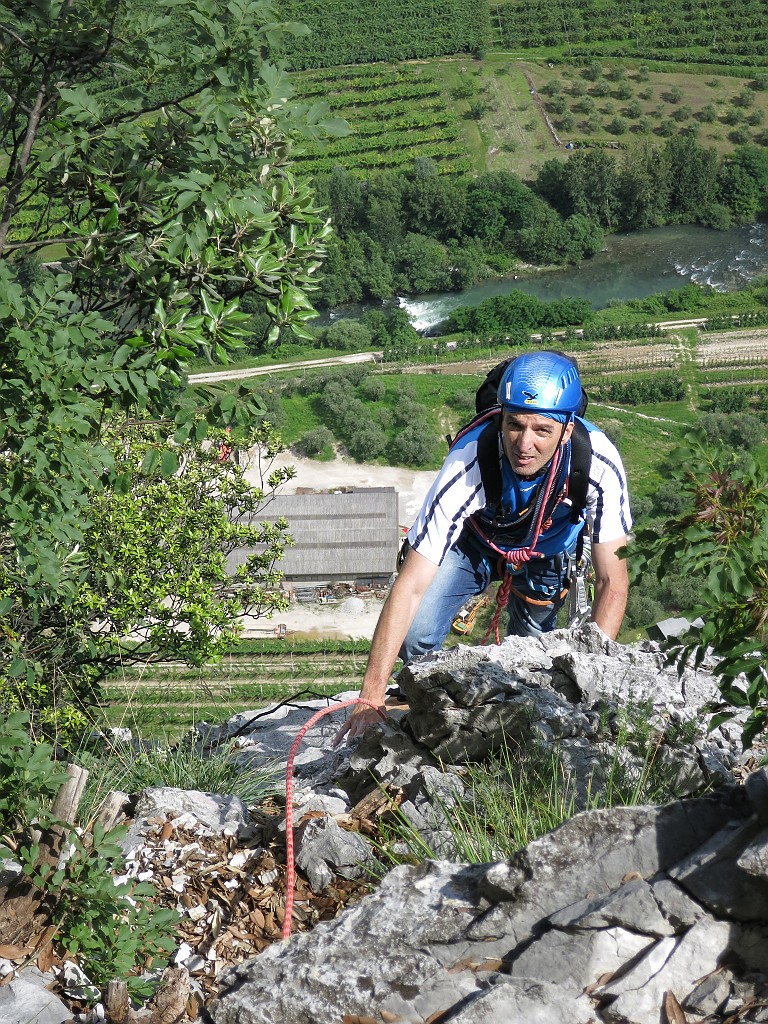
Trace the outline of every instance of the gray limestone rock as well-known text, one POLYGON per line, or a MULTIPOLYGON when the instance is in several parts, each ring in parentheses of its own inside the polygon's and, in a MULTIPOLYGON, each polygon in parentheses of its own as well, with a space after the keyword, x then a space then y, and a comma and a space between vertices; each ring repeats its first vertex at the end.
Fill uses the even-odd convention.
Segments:
POLYGON ((602 1018, 609 1024, 659 1024, 665 993, 672 992, 680 1001, 690 991, 691 981, 717 969, 724 951, 728 945, 730 927, 728 923, 711 919, 704 919, 695 924, 681 939, 671 938, 660 939, 644 958, 619 979, 597 990, 595 994, 608 1003, 601 1007, 602 1018))
POLYGON ((566 1021, 570 1024, 595 1024, 594 1007, 586 996, 567 991, 557 984, 552 984, 529 978, 524 979, 495 976, 494 982, 467 1000, 463 1006, 449 1018, 453 1024, 524 1024, 559 1024, 566 1021))
MULTIPOLYGON (((570 790, 581 803, 617 772, 628 778, 647 767, 642 751, 614 741, 628 701, 647 701, 641 732, 652 737, 656 766, 665 770, 676 792, 695 793, 718 782, 717 792, 660 805, 583 812, 503 862, 470 866, 439 861, 392 870, 374 893, 345 910, 338 918, 221 974, 219 996, 208 1009, 212 1024, 329 1024, 356 1017, 415 1024, 433 1018, 468 1024, 659 1024, 665 992, 674 994, 691 1018, 737 1011, 768 982, 768 828, 768 772, 751 777, 745 787, 730 785, 730 767, 739 763, 737 727, 706 734, 699 721, 703 705, 718 689, 707 666, 678 675, 652 642, 622 647, 592 625, 531 638, 509 638, 499 646, 437 652, 403 669, 398 680, 411 708, 402 720, 371 729, 345 761, 327 748, 336 723, 318 738, 304 778, 318 795, 343 771, 342 789, 357 801, 372 778, 404 791, 400 810, 440 854, 453 854, 448 823, 461 796, 460 767, 445 774, 440 763, 482 760, 492 751, 536 744, 560 759, 570 790), (678 728, 690 742, 674 740, 678 728)), ((298 865, 320 889, 337 873, 359 869, 365 857, 345 844, 363 841, 343 832, 328 814, 301 822, 298 865)), ((336 808, 325 800, 316 805, 320 813, 336 808)))
POLYGON ((740 921, 762 921, 768 918, 768 876, 766 870, 768 832, 754 817, 745 822, 733 821, 720 830, 704 845, 672 869, 669 874, 691 894, 713 913, 740 921))
POLYGON ((732 975, 730 971, 722 969, 706 976, 680 1003, 684 1010, 704 1016, 716 1014, 725 1004, 731 992, 732 975))
POLYGON ((405 787, 423 766, 438 767, 438 760, 401 728, 394 728, 387 725, 367 732, 350 755, 349 766, 351 777, 345 780, 346 787, 359 796, 370 788, 371 776, 381 783, 387 783, 397 787, 405 787))
POLYGON ((432 861, 418 868, 397 868, 385 877, 379 889, 332 921, 221 975, 219 996, 209 1009, 213 1024, 319 1024, 357 1015, 416 1023, 439 1013, 464 1021, 525 1020, 531 991, 543 993, 552 1002, 533 1011, 533 1020, 589 1020, 583 989, 608 972, 617 979, 597 991, 605 1021, 658 1024, 658 985, 686 996, 705 972, 714 969, 727 946, 731 925, 702 914, 682 935, 655 936, 633 930, 644 900, 656 928, 668 931, 671 918, 696 917, 684 900, 682 911, 661 884, 663 874, 721 830, 724 821, 745 822, 751 810, 742 788, 730 787, 709 798, 681 801, 662 807, 623 808, 583 813, 506 861, 473 867, 432 861), (573 907, 583 901, 585 916, 594 915, 586 928, 573 907), (579 1010, 562 1015, 563 1000, 571 1001, 579 1010), (612 924, 613 916, 631 926, 612 924), (571 916, 556 916, 568 906, 571 916), (667 913, 658 913, 666 897, 667 913))
POLYGON ((35 969, 28 969, 21 972, 14 980, 0 987, 0 1024, 26 1024, 30 1022, 37 1024, 61 1024, 71 1018, 71 1013, 64 1003, 45 987, 47 979, 35 969))
POLYGON ((433 862, 419 868, 397 868, 387 874, 377 892, 353 905, 334 921, 317 926, 311 933, 297 936, 287 945, 271 946, 257 958, 223 973, 219 996, 208 1010, 215 1024, 312 1024, 342 1020, 343 1015, 370 1015, 384 1011, 407 1021, 423 1020, 436 1011, 460 1002, 481 986, 472 971, 443 971, 431 951, 435 946, 444 951, 461 940, 476 910, 474 884, 478 869, 433 862))
POLYGON ((158 817, 163 818, 169 814, 176 816, 188 815, 205 828, 213 832, 229 831, 234 833, 248 821, 248 811, 241 799, 235 796, 221 796, 216 794, 165 787, 148 788, 139 795, 134 814, 134 827, 141 829, 148 819, 158 817))
POLYGON ((605 975, 616 973, 629 961, 638 956, 654 942, 654 938, 617 927, 605 927, 586 932, 549 931, 528 945, 510 965, 509 974, 516 978, 534 978, 538 981, 560 986, 574 997, 605 975))
POLYGON ((705 915, 704 909, 677 885, 668 878, 661 878, 651 882, 651 890, 654 898, 663 916, 669 923, 673 934, 678 934, 690 928, 705 915))
POLYGON ((459 778, 439 771, 435 768, 427 767, 415 774, 411 781, 404 789, 403 798, 399 806, 399 813, 420 835, 426 845, 436 857, 458 859, 455 838, 457 817, 456 806, 465 796, 465 788, 459 778))
POLYGON ((365 873, 365 865, 372 860, 371 848, 357 834, 343 830, 332 817, 309 818, 300 824, 296 832, 296 864, 305 874, 313 890, 319 893, 332 881, 335 875, 357 878, 365 873))
POLYGON ((746 776, 745 786, 749 798, 756 815, 763 825, 768 826, 768 768, 764 767, 746 776))
POLYGON ((611 928, 616 927, 628 929, 641 935, 661 937, 674 934, 675 929, 662 912, 650 884, 642 879, 635 879, 622 884, 613 893, 593 899, 581 901, 551 915, 548 920, 553 927, 563 929, 574 928, 583 930, 611 928))

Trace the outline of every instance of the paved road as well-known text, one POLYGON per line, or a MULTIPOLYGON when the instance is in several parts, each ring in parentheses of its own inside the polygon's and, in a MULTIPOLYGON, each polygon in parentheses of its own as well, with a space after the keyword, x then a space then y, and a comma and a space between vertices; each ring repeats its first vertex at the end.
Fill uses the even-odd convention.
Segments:
MULTIPOLYGON (((232 380, 244 379, 255 376, 272 374, 278 372, 310 368, 320 368, 329 366, 370 362, 380 362, 383 356, 383 352, 368 352, 341 356, 337 356, 305 361, 275 364, 243 369, 223 370, 189 375, 189 384, 206 384, 232 380)), ((686 320, 657 322, 659 327, 670 330, 696 327, 706 323, 707 317, 686 320)), ((539 339, 541 334, 531 334, 532 339, 539 339)), ((418 368, 413 366, 413 372, 418 372, 418 368)), ((553 333, 558 337, 558 332, 553 333)))
POLYGON ((218 371, 190 375, 188 379, 191 384, 201 383, 206 384, 230 380, 243 379, 254 376, 265 375, 281 371, 308 368, 318 368, 337 365, 380 361, 383 354, 370 352, 320 359, 269 365, 259 367, 218 371))

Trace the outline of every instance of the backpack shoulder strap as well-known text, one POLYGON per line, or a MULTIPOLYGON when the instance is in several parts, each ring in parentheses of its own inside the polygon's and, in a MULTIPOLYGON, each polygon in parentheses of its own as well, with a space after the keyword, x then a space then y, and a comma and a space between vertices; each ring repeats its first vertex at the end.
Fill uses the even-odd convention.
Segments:
POLYGON ((500 463, 498 442, 500 419, 500 410, 496 409, 495 413, 488 421, 478 437, 477 444, 477 455, 486 502, 489 507, 495 507, 500 503, 502 494, 502 475, 500 463))
POLYGON ((502 481, 498 450, 498 436, 501 408, 497 405, 478 412, 453 438, 446 436, 450 449, 471 430, 483 425, 477 437, 477 455, 482 481, 488 504, 492 506, 498 505, 501 499, 502 481))
POLYGON ((571 462, 568 483, 568 495, 572 504, 572 521, 577 522, 585 508, 589 481, 589 471, 592 453, 592 448, 588 429, 580 419, 576 418, 574 422, 574 429, 570 438, 571 446, 571 462))

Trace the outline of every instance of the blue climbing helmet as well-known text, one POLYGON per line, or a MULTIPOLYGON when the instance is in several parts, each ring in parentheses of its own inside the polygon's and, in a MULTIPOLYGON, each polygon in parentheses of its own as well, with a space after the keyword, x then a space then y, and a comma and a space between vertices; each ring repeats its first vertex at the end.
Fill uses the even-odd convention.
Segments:
POLYGON ((548 351, 540 351, 524 354, 514 359, 505 370, 498 387, 497 400, 500 406, 521 412, 542 414, 562 422, 569 422, 575 414, 581 414, 584 408, 583 391, 577 367, 573 361, 561 354, 548 351))

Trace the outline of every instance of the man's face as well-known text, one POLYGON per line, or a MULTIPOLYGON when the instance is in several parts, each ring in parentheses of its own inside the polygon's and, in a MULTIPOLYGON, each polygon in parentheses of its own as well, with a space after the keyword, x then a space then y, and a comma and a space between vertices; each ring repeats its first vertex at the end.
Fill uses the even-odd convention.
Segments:
POLYGON ((567 441, 573 430, 573 423, 568 423, 563 433, 563 424, 536 413, 519 413, 508 409, 503 411, 501 426, 503 449, 513 471, 519 476, 524 478, 536 476, 547 464, 554 454, 559 444, 567 441))

